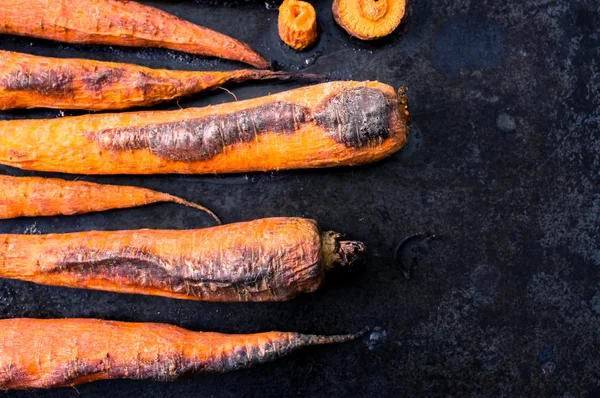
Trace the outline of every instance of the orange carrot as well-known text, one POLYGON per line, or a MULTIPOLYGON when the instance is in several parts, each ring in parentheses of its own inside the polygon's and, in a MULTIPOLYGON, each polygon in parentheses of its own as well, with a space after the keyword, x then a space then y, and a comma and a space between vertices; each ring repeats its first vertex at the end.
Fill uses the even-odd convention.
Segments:
POLYGON ((0 389, 34 389, 71 386, 99 380, 114 379, 125 379, 169 381, 202 373, 222 373, 250 367, 286 356, 304 347, 353 341, 364 333, 328 336, 303 334, 288 332, 272 332, 249 334, 225 334, 210 332, 194 332, 172 325, 152 323, 135 323, 86 319, 0 319, 0 389))
POLYGON ((201 210, 209 214, 221 225, 220 219, 211 211, 203 206, 184 200, 178 197, 144 188, 126 186, 99 184, 88 182, 36 177, 16 177, 0 175, 0 220, 8 218, 81 214, 106 210, 136 207, 159 202, 173 202, 201 210))
POLYGON ((296 0, 285 0, 279 8, 278 29, 280 37, 283 41, 291 47, 297 50, 302 50, 314 44, 318 38, 316 13, 314 7, 308 2, 296 0))
POLYGON ((253 50, 246 44, 227 36, 204 27, 193 24, 161 10, 132 1, 121 0, 2 0, 0 7, 0 33, 40 38, 70 43, 111 45, 166 48, 194 54, 210 56, 239 61, 261 68, 269 68, 270 62, 253 50))
POLYGON ((332 9, 335 21, 352 36, 356 37, 363 40, 374 40, 391 34, 399 25, 406 13, 406 4, 407 0, 333 0, 332 9))
POLYGON ((64 59, 43 57, 8 51, 0 51, 0 110, 40 107, 62 109, 113 110, 150 105, 218 88, 226 84, 257 80, 271 79, 288 80, 299 78, 320 78, 316 75, 306 74, 292 74, 280 71, 276 72, 268 70, 240 70, 228 72, 196 71, 177 71, 148 68, 130 64, 103 62, 84 59, 64 59))
POLYGON ((254 301, 286 301, 300 294, 314 291, 322 285, 326 272, 332 268, 352 265, 362 259, 366 249, 363 243, 343 240, 341 235, 332 231, 320 232, 315 221, 298 218, 270 218, 197 230, 170 230, 98 231, 41 235, 28 235, 0 234, 0 277, 18 279, 42 284, 118 292, 154 295, 182 299, 229 302, 254 301))
POLYGON ((319 84, 260 98, 200 108, 171 111, 152 111, 70 117, 48 120, 22 120, 0 121, 0 163, 31 170, 86 174, 227 173, 356 165, 376 161, 395 152, 404 145, 409 129, 409 119, 405 89, 396 92, 392 87, 378 82, 357 82, 350 81, 319 84))

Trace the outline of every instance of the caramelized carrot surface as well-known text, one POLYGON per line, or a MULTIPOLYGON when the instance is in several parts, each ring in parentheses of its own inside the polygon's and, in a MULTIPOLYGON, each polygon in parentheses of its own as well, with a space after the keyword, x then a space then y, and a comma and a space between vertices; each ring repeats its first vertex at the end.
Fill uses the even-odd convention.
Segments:
POLYGON ((216 57, 239 61, 261 68, 269 68, 270 62, 253 50, 246 44, 230 37, 184 20, 159 9, 127 0, 3 0, 0 4, 0 33, 54 40, 67 43, 98 44, 143 47, 160 47, 189 53, 216 57))
POLYGON ((220 373, 246 368, 283 357, 303 347, 352 341, 362 334, 323 336, 284 332, 271 332, 251 334, 224 334, 209 332, 194 332, 171 325, 151 323, 133 323, 87 319, 57 319, 51 320, 29 319, 0 319, 0 389, 34 389, 72 386, 88 382, 110 379, 127 379, 169 381, 205 372, 220 373))
POLYGON ((220 224, 220 219, 210 210, 202 206, 171 195, 139 187, 99 184, 82 181, 70 181, 52 178, 30 177, 16 177, 0 175, 0 219, 28 216, 27 217, 80 214, 115 209, 136 207, 159 202, 172 202, 195 208, 208 213, 220 224))
POLYGON ((152 111, 78 116, 47 120, 13 120, 0 122, 0 163, 23 169, 85 174, 228 173, 365 164, 393 154, 405 144, 410 127, 405 89, 396 91, 390 86, 377 82, 346 81, 325 83, 254 99, 200 108, 171 111, 152 111))
POLYGON ((240 70, 223 72, 215 71, 189 71, 153 69, 131 64, 106 62, 83 59, 65 59, 35 56, 27 54, 0 50, 0 110, 23 108, 40 108, 99 110, 117 110, 150 105, 218 88, 226 84, 255 80, 274 79, 285 80, 315 76, 265 70, 240 70))
POLYGON ((42 284, 128 293, 155 295, 183 299, 229 302, 254 301, 281 301, 288 300, 300 294, 314 291, 322 285, 326 272, 332 268, 351 265, 361 260, 366 250, 362 242, 343 240, 340 234, 330 231, 320 232, 315 221, 298 218, 270 218, 197 230, 159 230, 99 231, 41 235, 0 234, 0 277, 18 279, 42 284))

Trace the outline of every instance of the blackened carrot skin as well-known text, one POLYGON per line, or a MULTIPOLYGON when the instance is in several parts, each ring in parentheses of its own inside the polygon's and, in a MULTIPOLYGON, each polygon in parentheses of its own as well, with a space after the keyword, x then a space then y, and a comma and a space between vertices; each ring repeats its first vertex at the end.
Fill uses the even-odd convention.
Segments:
POLYGON ((244 43, 225 35, 184 20, 159 9, 128 0, 1 0, 0 5, 0 33, 40 38, 70 43, 118 45, 125 46, 166 48, 201 55, 223 58, 242 62, 265 69, 270 67, 270 62, 244 43))
POLYGON ((353 341, 362 334, 323 336, 284 332, 274 332, 231 335, 209 332, 194 332, 171 325, 151 323, 132 323, 87 319, 57 319, 51 320, 29 319, 0 319, 0 389, 40 389, 71 386, 97 380, 122 379, 169 381, 202 373, 222 373, 250 367, 286 356, 304 347, 353 341))
POLYGON ((28 217, 81 214, 116 209, 136 207, 161 202, 171 202, 195 208, 207 213, 221 225, 220 219, 210 210, 205 207, 168 194, 138 187, 102 184, 80 181, 70 181, 53 178, 31 177, 17 177, 0 175, 0 219, 6 219, 20 217, 28 217))
POLYGON ((252 80, 274 79, 287 80, 306 77, 317 78, 315 75, 295 74, 279 71, 245 69, 233 71, 186 71, 153 69, 131 64, 107 62, 84 59, 65 59, 35 56, 27 54, 0 50, 0 110, 27 108, 41 108, 98 110, 118 110, 152 105, 206 91, 213 90, 229 83, 237 83, 252 80))
POLYGON ((227 173, 357 165, 377 161, 397 151, 405 144, 410 128, 406 91, 377 82, 338 81, 309 86, 263 97, 206 107, 172 111, 155 111, 89 115, 43 120, 20 120, 0 121, 0 163, 24 169, 82 174, 147 174, 170 173, 196 174, 227 173))
POLYGON ((351 265, 362 259, 366 248, 361 242, 343 240, 341 235, 331 231, 320 232, 315 221, 298 218, 269 218, 196 230, 163 230, 97 231, 41 235, 0 234, 0 277, 10 278, 50 285, 101 290, 114 292, 143 294, 182 299, 226 302, 263 301, 286 301, 300 294, 314 291, 322 285, 326 272, 332 268, 351 265))

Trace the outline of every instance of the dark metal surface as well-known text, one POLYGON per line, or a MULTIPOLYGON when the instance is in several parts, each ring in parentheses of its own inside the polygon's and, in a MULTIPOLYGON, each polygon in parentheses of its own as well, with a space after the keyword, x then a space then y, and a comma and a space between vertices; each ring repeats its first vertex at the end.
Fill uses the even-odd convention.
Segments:
MULTIPOLYGON (((107 381, 77 387, 82 396, 445 396, 452 393, 470 396, 528 396, 593 397, 600 395, 600 132, 600 42, 598 0, 445 0, 415 1, 407 24, 391 37, 374 44, 352 40, 332 22, 330 1, 315 2, 322 32, 318 46, 300 54, 281 46, 276 35, 277 14, 271 2, 167 1, 144 2, 244 40, 285 67, 355 79, 376 79, 396 86, 407 85, 414 128, 406 148, 389 159, 367 167, 228 176, 78 177, 91 181, 138 185, 165 191, 212 207, 227 223, 271 216, 303 216, 317 219, 324 227, 349 233, 353 239, 363 239, 371 251, 367 267, 333 274, 322 290, 287 303, 257 304, 214 304, 59 288, 0 280, 0 317, 92 317, 121 320, 166 322, 197 330, 243 333, 276 329, 320 333, 356 332, 366 325, 381 327, 359 343, 310 349, 274 363, 226 375, 202 375, 174 383, 107 381), (394 264, 393 251, 400 238, 423 230, 435 232, 437 240, 410 242, 401 254, 414 269, 408 281, 394 264)), ((190 228, 210 226, 209 216, 169 203, 140 208, 79 216, 1 221, 0 233, 45 233, 95 229, 190 228)), ((39 40, 2 36, 0 47, 34 54, 132 62, 149 66, 188 69, 234 69, 243 65, 160 50, 66 45, 39 40)), ((299 86, 299 84, 258 84, 230 87, 238 99, 248 98, 299 86)), ((233 100, 225 91, 180 101, 183 108, 233 100)), ((54 117, 77 112, 19 111, 0 113, 1 118, 54 117)), ((73 389, 6 394, 12 396, 77 396, 73 389)), ((0 166, 0 172, 18 175, 33 174, 0 166)), ((161 107, 177 109, 177 103, 161 107)))

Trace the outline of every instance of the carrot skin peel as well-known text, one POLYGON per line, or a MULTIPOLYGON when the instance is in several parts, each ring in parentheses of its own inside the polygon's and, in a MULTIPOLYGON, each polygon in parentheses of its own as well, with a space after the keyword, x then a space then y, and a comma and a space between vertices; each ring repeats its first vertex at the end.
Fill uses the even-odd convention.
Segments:
POLYGON ((229 83, 240 83, 245 81, 270 79, 287 80, 317 77, 309 74, 294 74, 278 71, 248 69, 222 72, 214 71, 185 71, 153 69, 132 64, 107 62, 84 59, 65 59, 44 57, 9 51, 0 51, 0 110, 44 107, 42 108, 100 110, 120 110, 135 107, 148 106, 206 91, 213 90, 229 83))
POLYGON ((168 194, 138 187, 101 184, 82 181, 70 181, 53 178, 29 177, 16 177, 0 175, 0 219, 6 219, 20 217, 28 217, 81 214, 116 209, 136 207, 161 202, 171 202, 195 208, 209 214, 219 225, 223 222, 210 210, 205 207, 168 194))
POLYGON ((362 259, 366 251, 363 242, 343 241, 341 235, 330 231, 320 232, 315 221, 298 218, 270 218, 195 230, 166 230, 98 231, 41 235, 0 235, 0 277, 10 278, 50 285, 162 296, 181 299, 228 302, 263 301, 286 301, 300 294, 314 291, 322 285, 327 271, 336 267, 350 266, 362 259))
POLYGON ((165 48, 200 55, 210 56, 243 62, 262 69, 270 68, 270 62, 252 49, 247 44, 220 33, 184 20, 159 9, 128 0, 80 0, 76 1, 64 0, 3 0, 0 9, 0 33, 54 40, 68 43, 117 45, 124 46, 165 48))
POLYGON ((0 319, 0 389, 40 389, 71 386, 97 380, 116 379, 127 379, 169 381, 202 373, 222 373, 250 367, 286 356, 304 347, 353 341, 364 333, 330 336, 310 335, 288 332, 272 332, 232 335, 210 332, 194 332, 172 325, 152 323, 135 323, 86 319, 46 319, 0 319))
POLYGON ((0 163, 23 169, 83 174, 148 174, 171 173, 200 174, 244 172, 357 165, 377 161, 397 151, 405 144, 410 128, 406 92, 378 82, 345 81, 324 83, 259 98, 207 107, 172 111, 131 112, 107 115, 89 115, 43 120, 22 120, 0 121, 0 163))

